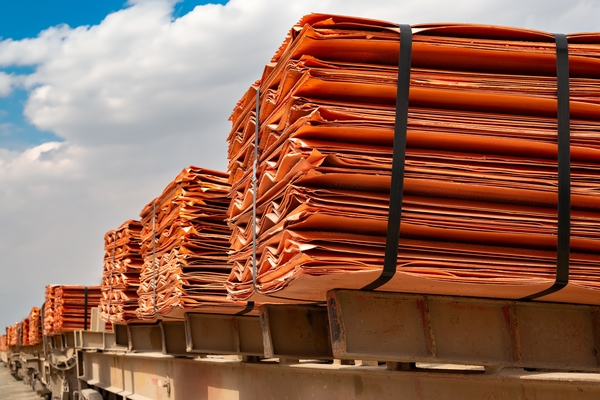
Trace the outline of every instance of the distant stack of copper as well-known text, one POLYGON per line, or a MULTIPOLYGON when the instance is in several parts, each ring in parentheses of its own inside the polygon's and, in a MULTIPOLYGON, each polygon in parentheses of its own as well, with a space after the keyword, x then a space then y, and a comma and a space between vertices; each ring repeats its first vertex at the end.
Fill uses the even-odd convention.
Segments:
POLYGON ((47 285, 45 291, 44 315, 43 324, 43 335, 54 335, 54 319, 55 297, 55 291, 56 285, 47 285))
POLYGON ((41 310, 34 306, 30 312, 28 319, 29 321, 29 327, 28 340, 30 345, 34 345, 38 344, 42 342, 42 331, 41 314, 41 310))
POLYGON ((160 196, 146 206, 141 213, 143 227, 142 234, 142 252, 144 263, 139 291, 139 307, 137 313, 139 319, 150 320, 167 315, 177 318, 176 313, 210 304, 220 307, 244 307, 240 303, 236 304, 227 299, 227 293, 224 284, 231 270, 231 265, 228 261, 230 230, 225 222, 229 191, 228 174, 192 166, 183 170, 167 187, 160 196))
POLYGON ((0 351, 4 351, 8 350, 8 339, 6 334, 5 334, 1 336, 0 337, 0 351))
POLYGON ((21 345, 26 346, 30 345, 29 337, 30 323, 29 318, 25 318, 22 322, 21 327, 21 329, 19 333, 20 335, 20 341, 21 345))
POLYGON ((72 331, 89 329, 91 322, 91 309, 98 306, 100 302, 101 294, 100 286, 53 285, 46 287, 46 305, 44 319, 44 335, 53 335, 72 331))
POLYGON ((138 297, 137 292, 140 282, 140 273, 143 265, 143 261, 140 250, 142 225, 139 221, 128 220, 117 229, 106 233, 104 239, 104 247, 105 251, 103 277, 101 287, 102 295, 100 306, 101 318, 107 322, 124 322, 136 316, 136 310, 138 306, 138 297))
POLYGON ((7 336, 8 346, 15 346, 19 345, 18 325, 20 325, 18 323, 11 326, 7 327, 7 336))

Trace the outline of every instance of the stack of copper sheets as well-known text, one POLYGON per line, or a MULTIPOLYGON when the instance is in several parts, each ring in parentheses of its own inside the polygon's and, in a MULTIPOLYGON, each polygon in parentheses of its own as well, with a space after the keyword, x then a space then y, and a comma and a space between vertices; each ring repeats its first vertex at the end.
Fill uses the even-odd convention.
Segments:
POLYGON ((20 341, 21 345, 26 346, 27 346, 31 344, 29 338, 30 323, 29 318, 25 318, 22 322, 21 324, 20 341))
POLYGON ((78 330, 89 329, 91 317, 91 308, 99 306, 101 295, 100 286, 53 285, 49 285, 46 289, 46 300, 44 318, 44 335, 53 335, 78 330))
POLYGON ((18 323, 11 326, 7 327, 7 338, 8 346, 15 346, 19 345, 18 325, 20 325, 18 323))
POLYGON ((7 351, 8 349, 8 338, 6 334, 5 334, 1 336, 0 337, 0 351, 7 351))
POLYGON ((231 265, 228 261, 229 240, 231 232, 225 221, 229 200, 230 187, 227 174, 191 166, 183 170, 167 187, 160 196, 146 206, 141 213, 143 227, 142 234, 142 252, 144 263, 139 290, 139 307, 137 311, 138 319, 151 320, 161 317, 181 318, 184 312, 192 309, 226 313, 237 312, 246 306, 242 303, 235 303, 228 299, 224 284, 231 270, 231 265))
POLYGON ((103 277, 101 286, 102 296, 100 305, 101 317, 105 322, 124 322, 136 316, 136 310, 138 306, 138 298, 137 291, 140 281, 140 275, 143 263, 141 252, 141 234, 142 226, 140 221, 128 220, 117 229, 107 232, 104 237, 104 247, 105 251, 103 277))
POLYGON ((44 317, 42 323, 43 331, 43 335, 47 336, 54 334, 54 319, 55 301, 56 303, 55 294, 55 289, 58 285, 47 285, 45 289, 45 301, 43 306, 44 308, 44 317))
MULTIPOLYGON (((402 217, 396 276, 379 290, 519 299, 553 285, 556 273, 557 223, 557 109, 556 47, 553 35, 530 30, 474 25, 425 25, 413 27, 412 61, 402 217)), ((233 227, 231 243, 234 268, 227 284, 232 299, 271 301, 281 298, 304 300, 325 300, 326 291, 335 288, 359 289, 376 280, 382 269, 388 215, 399 49, 399 30, 396 24, 348 17, 311 14, 295 25, 260 79, 257 211, 258 295, 252 287, 252 165, 254 157, 256 87, 252 87, 233 110, 228 154, 233 196, 228 216, 233 227)), ((571 134, 571 243, 569 286, 542 300, 600 304, 600 78, 600 34, 569 35, 571 134)))
POLYGON ((38 344, 42 342, 42 333, 41 310, 34 306, 30 312, 28 319, 29 321, 29 332, 28 341, 30 345, 34 345, 38 344))

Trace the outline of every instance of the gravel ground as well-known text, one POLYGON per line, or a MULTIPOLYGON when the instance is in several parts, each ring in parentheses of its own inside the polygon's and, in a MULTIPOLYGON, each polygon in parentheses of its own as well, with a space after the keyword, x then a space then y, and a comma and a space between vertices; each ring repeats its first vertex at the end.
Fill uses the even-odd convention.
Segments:
POLYGON ((36 395, 29 386, 26 385, 21 381, 16 380, 10 373, 9 369, 0 363, 0 400, 41 400, 42 398, 36 395))

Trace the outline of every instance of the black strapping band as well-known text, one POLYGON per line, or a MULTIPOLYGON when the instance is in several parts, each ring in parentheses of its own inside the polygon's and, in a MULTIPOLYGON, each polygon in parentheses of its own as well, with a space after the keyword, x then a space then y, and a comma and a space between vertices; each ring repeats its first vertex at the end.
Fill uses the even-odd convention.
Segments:
POLYGON ((386 283, 395 275, 397 266, 398 247, 400 230, 404 177, 407 135, 411 58, 412 58, 412 31, 410 25, 401 24, 400 29, 400 45, 398 69, 395 126, 394 130, 392 166, 389 209, 385 251, 384 264, 381 274, 376 280, 366 286, 361 290, 374 290, 386 283))
POLYGON ((246 306, 245 309, 235 314, 236 315, 242 315, 246 314, 250 312, 254 309, 254 301, 248 301, 246 306))
POLYGON ((570 118, 568 42, 566 35, 562 34, 555 34, 556 45, 557 87, 557 113, 558 135, 558 217, 556 276, 555 283, 549 288, 537 293, 527 296, 522 300, 531 300, 551 294, 560 290, 567 286, 569 279, 570 235, 570 219, 571 215, 570 194, 570 118))
POLYGON ((88 288, 86 285, 84 288, 85 297, 84 302, 84 325, 83 329, 84 331, 87 330, 88 326, 88 288))

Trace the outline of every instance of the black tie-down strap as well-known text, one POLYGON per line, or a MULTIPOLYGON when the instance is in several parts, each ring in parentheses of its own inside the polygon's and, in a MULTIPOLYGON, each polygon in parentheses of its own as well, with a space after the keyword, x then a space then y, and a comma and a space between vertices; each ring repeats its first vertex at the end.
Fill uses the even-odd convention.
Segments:
POLYGON ((362 290, 374 290, 388 282, 394 275, 396 271, 400 230, 406 150, 408 117, 411 58, 412 58, 412 31, 410 25, 400 25, 400 45, 398 69, 395 124, 394 131, 390 197, 384 264, 381 274, 376 280, 365 286, 362 290))
POLYGON ((255 305, 254 301, 248 301, 246 307, 241 311, 235 314, 236 315, 244 315, 250 312, 254 309, 254 305, 255 305))
MULTIPOLYGON (((375 290, 392 279, 396 272, 400 229, 406 150, 411 60, 412 54, 412 31, 409 25, 400 25, 400 45, 393 152, 390 198, 384 264, 381 274, 376 280, 365 286, 362 290, 375 290)), ((549 288, 538 293, 527 296, 522 300, 532 300, 559 291, 568 284, 569 272, 570 242, 570 117, 569 90, 568 42, 565 34, 555 34, 556 45, 557 85, 558 155, 558 218, 556 279, 554 284, 549 288)))
POLYGON ((570 221, 571 215, 570 194, 571 190, 570 177, 570 115, 569 82, 568 41, 565 34, 555 34, 556 46, 557 90, 557 112, 558 134, 558 211, 556 277, 554 284, 547 289, 523 298, 523 300, 530 300, 545 296, 563 289, 568 284, 569 278, 570 236, 570 221))
POLYGON ((85 286, 84 289, 84 322, 83 329, 84 331, 87 330, 88 326, 88 286, 85 286))

